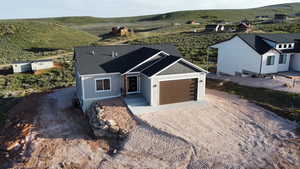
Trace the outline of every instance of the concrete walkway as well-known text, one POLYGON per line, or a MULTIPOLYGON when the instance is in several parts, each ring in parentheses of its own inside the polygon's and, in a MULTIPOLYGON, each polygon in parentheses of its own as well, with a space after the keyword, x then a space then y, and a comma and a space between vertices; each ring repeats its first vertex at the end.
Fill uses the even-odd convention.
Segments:
POLYGON ((179 103, 170 104, 164 105, 154 106, 150 106, 145 99, 141 94, 137 94, 135 95, 130 95, 124 98, 124 100, 130 110, 133 114, 138 116, 143 114, 146 113, 151 113, 166 110, 170 110, 184 107, 188 107, 194 105, 202 105, 207 103, 205 100, 201 101, 191 101, 179 103))
POLYGON ((291 86, 292 84, 292 80, 281 76, 276 76, 276 79, 266 78, 258 78, 246 77, 230 76, 218 75, 211 73, 207 75, 207 78, 214 79, 222 80, 226 81, 230 81, 244 86, 256 87, 261 88, 266 88, 274 90, 289 92, 294 93, 300 93, 300 80, 297 80, 296 83, 295 87, 287 87, 287 85, 291 86))

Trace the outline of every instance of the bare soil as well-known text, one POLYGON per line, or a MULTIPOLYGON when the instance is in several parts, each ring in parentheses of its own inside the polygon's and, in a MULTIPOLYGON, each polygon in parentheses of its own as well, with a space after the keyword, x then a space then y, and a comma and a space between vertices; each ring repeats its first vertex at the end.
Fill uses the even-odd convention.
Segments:
POLYGON ((300 142, 299 138, 294 131, 299 126, 295 123, 282 118, 246 100, 241 99, 236 96, 231 95, 221 92, 212 90, 208 90, 205 105, 189 104, 185 107, 151 113, 142 114, 140 118, 144 120, 156 128, 184 139, 195 147, 196 153, 211 168, 300 168, 300 142))
POLYGON ((139 117, 135 117, 135 122, 123 102, 119 99, 106 100, 103 103, 107 119, 111 118, 130 131, 126 140, 119 145, 119 149, 109 156, 108 152, 111 146, 110 140, 104 139, 95 139, 92 135, 88 123, 82 112, 72 106, 72 100, 75 95, 75 88, 66 88, 47 93, 34 95, 26 98, 9 112, 10 121, 1 131, 0 140, 1 144, 0 157, 0 168, 42 168, 55 169, 59 168, 92 169, 179 169, 222 168, 295 168, 299 167, 299 142, 292 130, 298 126, 294 123, 283 119, 255 105, 234 96, 210 90, 207 99, 207 105, 191 106, 184 107, 174 110, 165 110, 154 113, 146 113, 139 117))

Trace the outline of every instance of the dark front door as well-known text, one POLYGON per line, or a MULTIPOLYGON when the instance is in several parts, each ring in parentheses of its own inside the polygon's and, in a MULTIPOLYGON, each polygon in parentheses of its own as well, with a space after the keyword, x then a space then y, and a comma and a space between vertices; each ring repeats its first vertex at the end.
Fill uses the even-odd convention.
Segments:
POLYGON ((130 76, 132 77, 127 77, 128 85, 128 93, 131 93, 139 91, 138 90, 138 80, 137 76, 130 76))
POLYGON ((174 103, 182 102, 186 101, 197 100, 197 89, 198 79, 186 79, 184 80, 180 80, 164 81, 160 82, 160 105, 174 103))

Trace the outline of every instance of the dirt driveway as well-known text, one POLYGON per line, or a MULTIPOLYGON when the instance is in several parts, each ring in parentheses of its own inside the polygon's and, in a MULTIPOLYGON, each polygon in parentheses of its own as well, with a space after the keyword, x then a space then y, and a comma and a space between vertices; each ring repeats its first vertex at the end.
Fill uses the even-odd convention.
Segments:
POLYGON ((292 141, 296 137, 293 131, 297 126, 297 124, 284 119, 249 102, 232 95, 212 90, 208 90, 206 105, 201 105, 193 104, 171 110, 165 110, 153 113, 145 113, 139 116, 154 127, 184 139, 195 147, 197 155, 209 166, 213 168, 278 168, 282 167, 287 168, 296 168, 300 167, 300 145, 292 141))

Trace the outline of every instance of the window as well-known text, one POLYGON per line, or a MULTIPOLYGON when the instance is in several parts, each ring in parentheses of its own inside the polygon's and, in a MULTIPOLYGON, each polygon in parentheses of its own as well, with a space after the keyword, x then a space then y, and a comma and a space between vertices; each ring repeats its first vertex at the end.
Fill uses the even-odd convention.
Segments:
POLYGON ((292 48, 292 44, 287 45, 290 47, 288 48, 292 48))
POLYGON ((285 54, 281 54, 279 58, 279 64, 286 64, 287 60, 287 55, 285 54))
POLYGON ((284 48, 287 48, 287 44, 284 44, 284 48))
POLYGON ((281 43, 278 47, 279 49, 283 47, 282 46, 281 43))
POLYGON ((96 79, 96 91, 110 91, 110 79, 96 79))
POLYGON ((267 65, 274 65, 275 57, 276 56, 268 56, 267 59, 267 65))

